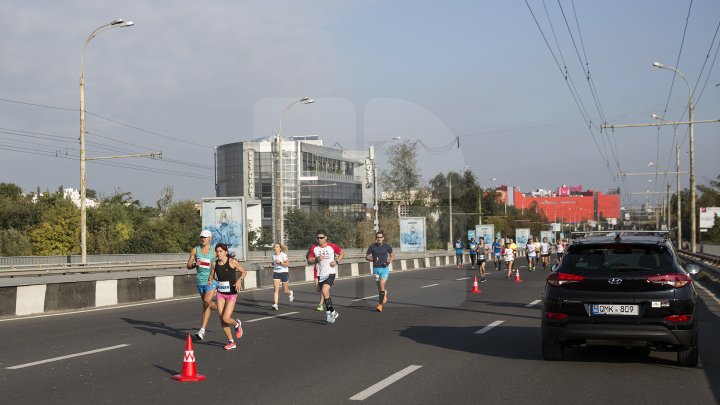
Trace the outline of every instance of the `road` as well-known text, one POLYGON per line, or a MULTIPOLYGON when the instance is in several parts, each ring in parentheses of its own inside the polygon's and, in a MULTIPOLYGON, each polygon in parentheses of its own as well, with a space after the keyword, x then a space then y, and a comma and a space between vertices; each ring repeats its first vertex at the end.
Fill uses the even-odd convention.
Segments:
POLYGON ((14 404, 36 399, 61 404, 116 403, 151 404, 199 404, 233 402, 247 404, 333 404, 362 402, 376 404, 460 404, 493 403, 534 404, 720 403, 720 300, 700 287, 700 365, 696 368, 676 367, 674 353, 653 353, 649 356, 619 348, 568 349, 563 362, 545 362, 540 353, 540 299, 545 273, 521 271, 522 283, 505 280, 504 273, 491 271, 479 294, 471 294, 473 271, 444 268, 392 272, 388 283, 389 301, 383 313, 374 312, 377 298, 362 299, 378 294, 371 277, 338 280, 331 291, 340 316, 334 325, 325 324, 323 313, 314 310, 318 297, 311 284, 294 284, 296 299, 292 304, 281 299, 280 312, 269 311, 273 292, 267 289, 241 292, 235 313, 244 323, 245 334, 234 351, 223 351, 224 339, 216 314, 211 318, 207 342, 194 343, 197 370, 208 378, 198 383, 179 383, 170 378, 181 371, 186 337, 195 331, 199 322, 199 298, 192 298, 73 313, 0 321, 0 403, 14 404))

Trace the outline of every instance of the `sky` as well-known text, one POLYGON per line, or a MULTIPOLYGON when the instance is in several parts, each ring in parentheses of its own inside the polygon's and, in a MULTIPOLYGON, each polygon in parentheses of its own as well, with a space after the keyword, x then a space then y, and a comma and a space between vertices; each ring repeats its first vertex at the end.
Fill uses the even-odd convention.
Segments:
MULTIPOLYGON (((213 1, 166 0, 86 1, 6 0, 0 3, 0 181, 18 184, 26 192, 64 187, 79 188, 79 77, 82 46, 93 30, 118 18, 134 21, 135 26, 106 30, 91 40, 84 53, 87 158, 162 152, 162 159, 122 158, 88 161, 87 187, 106 197, 124 191, 153 207, 163 188, 172 187, 176 201, 214 196, 214 147, 277 133, 282 109, 299 97, 312 97, 316 103, 297 106, 284 115, 283 136, 317 134, 329 145, 362 150, 373 144, 378 148, 380 169, 387 166, 386 150, 394 136, 417 144, 419 166, 424 184, 439 173, 469 169, 487 186, 507 184, 526 192, 575 184, 603 192, 620 186, 623 206, 636 207, 645 202, 657 203, 668 182, 675 188, 674 172, 676 142, 680 144, 681 172, 689 169, 688 126, 602 129, 602 125, 653 123, 653 112, 668 121, 687 121, 689 89, 680 76, 651 65, 656 61, 683 71, 693 91, 695 121, 720 119, 720 67, 715 64, 720 42, 720 3, 716 0, 586 0, 534 1, 327 0, 213 1), (656 172, 661 174, 622 177, 617 174, 656 172)), ((720 175, 720 123, 695 124, 695 171, 697 184, 706 184, 720 175)), ((688 175, 681 175, 681 188, 688 188, 688 175)))

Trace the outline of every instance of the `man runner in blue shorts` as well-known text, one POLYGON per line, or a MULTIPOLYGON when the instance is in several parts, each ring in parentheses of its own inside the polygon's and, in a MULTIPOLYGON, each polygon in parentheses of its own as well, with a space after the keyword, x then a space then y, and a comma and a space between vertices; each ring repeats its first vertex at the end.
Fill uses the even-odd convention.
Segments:
POLYGON ((389 267, 394 258, 392 247, 389 244, 385 243, 384 232, 381 230, 376 233, 376 242, 370 245, 366 252, 366 260, 373 262, 373 272, 377 285, 379 293, 379 303, 375 310, 382 313, 383 306, 387 301, 386 283, 389 273, 389 267))
POLYGON ((186 267, 190 269, 196 268, 196 280, 198 292, 203 303, 201 326, 195 336, 200 341, 204 340, 207 326, 211 312, 217 309, 216 303, 213 300, 216 290, 217 283, 213 280, 213 282, 209 283, 210 279, 211 265, 215 258, 215 245, 211 244, 212 234, 209 230, 202 230, 200 234, 200 240, 199 245, 192 249, 186 267))

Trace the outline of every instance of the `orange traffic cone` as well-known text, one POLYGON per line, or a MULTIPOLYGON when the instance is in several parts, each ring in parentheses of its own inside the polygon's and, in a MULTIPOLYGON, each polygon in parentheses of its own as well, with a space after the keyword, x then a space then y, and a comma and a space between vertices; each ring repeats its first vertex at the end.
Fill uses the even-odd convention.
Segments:
POLYGON ((205 380, 206 377, 204 375, 196 374, 195 358, 193 349, 192 344, 192 340, 189 334, 186 341, 186 346, 184 354, 184 359, 182 371, 182 374, 172 376, 172 379, 183 382, 193 382, 205 380))
POLYGON ((522 282, 522 281, 519 274, 519 269, 516 269, 515 283, 516 282, 522 282))
POLYGON ((478 287, 478 283, 476 275, 474 278, 472 293, 479 293, 481 292, 478 287))

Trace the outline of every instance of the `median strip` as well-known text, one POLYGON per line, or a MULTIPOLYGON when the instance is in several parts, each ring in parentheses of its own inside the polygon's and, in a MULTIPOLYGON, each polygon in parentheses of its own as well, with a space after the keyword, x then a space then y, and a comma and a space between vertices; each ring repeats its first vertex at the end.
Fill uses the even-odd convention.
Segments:
POLYGON ((348 399, 360 401, 364 400, 385 388, 394 383, 398 381, 411 373, 423 367, 419 365, 410 365, 404 369, 397 372, 383 380, 375 384, 353 396, 348 399))
POLYGON ((128 343, 104 348, 83 352, 54 358, 18 365, 9 367, 6 369, 19 369, 33 366, 48 363, 62 360, 82 356, 102 352, 130 346, 128 343))

